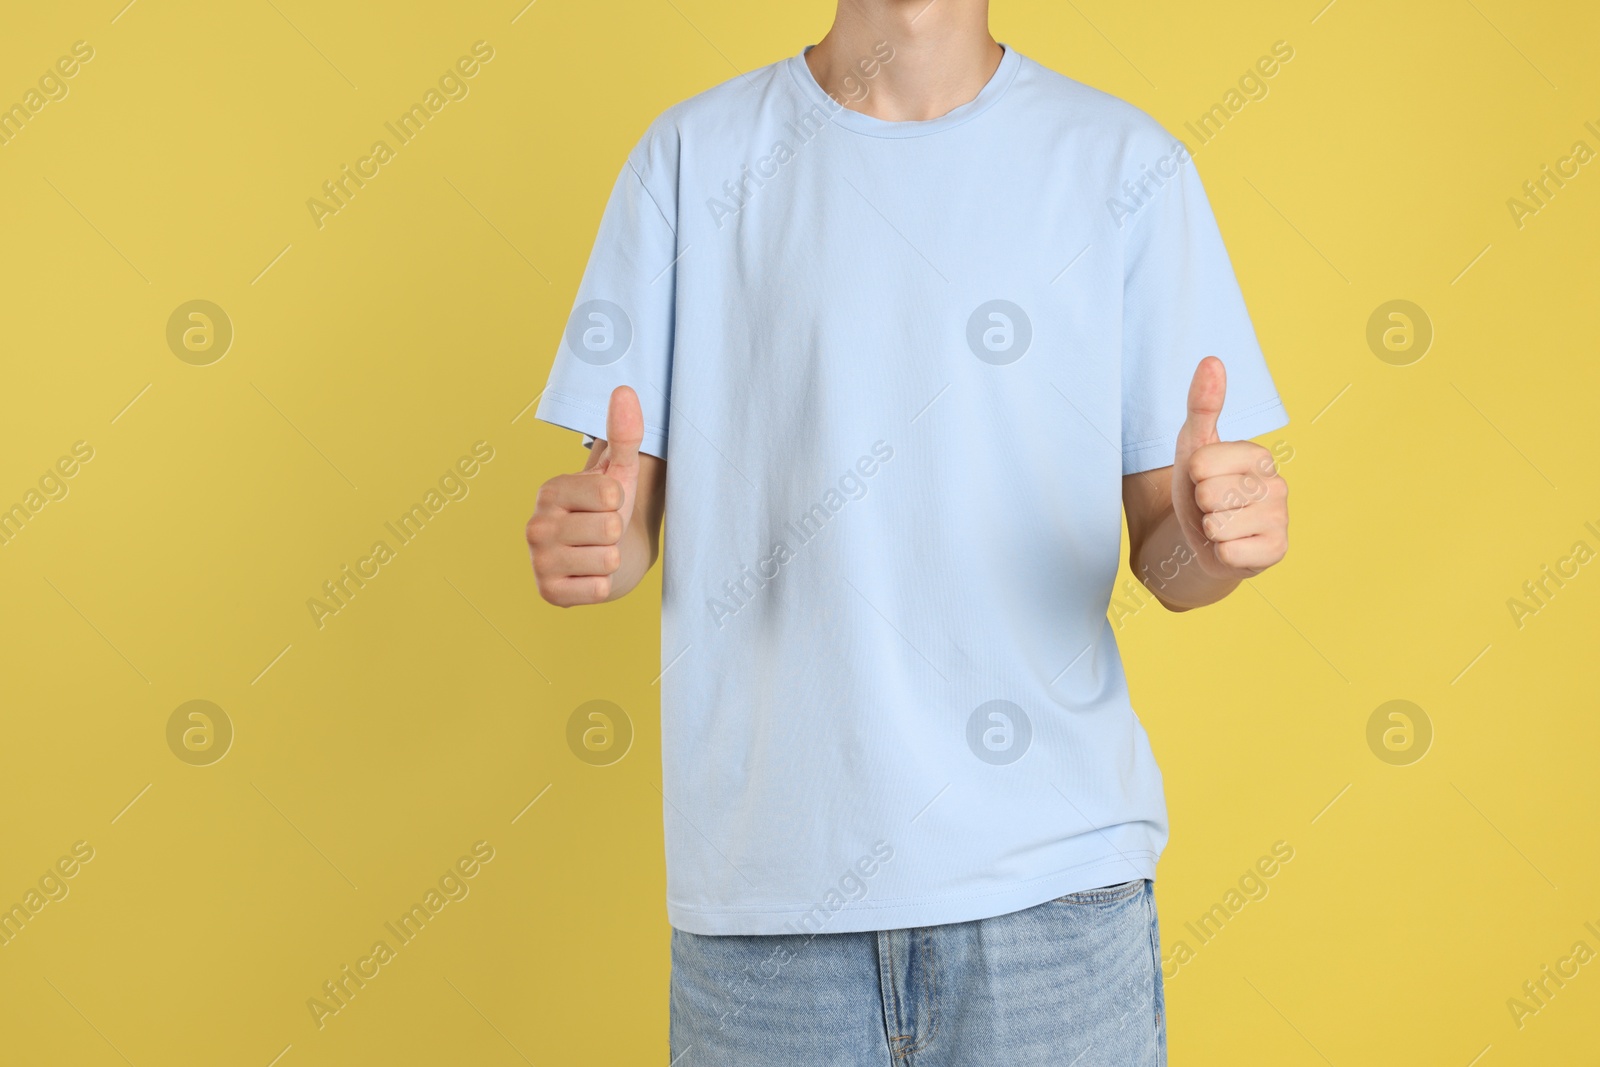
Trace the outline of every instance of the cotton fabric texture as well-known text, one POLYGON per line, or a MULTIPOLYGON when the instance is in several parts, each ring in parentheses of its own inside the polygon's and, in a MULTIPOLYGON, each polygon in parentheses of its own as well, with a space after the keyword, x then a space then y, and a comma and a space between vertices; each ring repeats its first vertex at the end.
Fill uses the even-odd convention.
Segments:
MULTIPOLYGON (((1225 361, 1229 394, 1218 429, 1225 439, 1250 439, 1287 423, 1199 176, 1182 145, 1139 109, 1006 50, 993 77, 973 101, 929 122, 887 122, 839 106, 817 83, 800 55, 729 81, 668 110, 649 127, 618 174, 537 417, 588 435, 603 436, 611 390, 631 385, 645 412, 644 452, 667 459, 660 693, 669 921, 693 934, 833 933, 933 926, 1002 915, 1098 885, 1152 877, 1169 832, 1160 771, 1130 699, 1107 609, 1119 558, 1122 476, 1171 464, 1192 373, 1206 354, 1225 361)), ((897 62, 887 45, 862 71, 897 62)), ((1193 715, 1226 715, 1226 707, 1197 703, 1193 715)))

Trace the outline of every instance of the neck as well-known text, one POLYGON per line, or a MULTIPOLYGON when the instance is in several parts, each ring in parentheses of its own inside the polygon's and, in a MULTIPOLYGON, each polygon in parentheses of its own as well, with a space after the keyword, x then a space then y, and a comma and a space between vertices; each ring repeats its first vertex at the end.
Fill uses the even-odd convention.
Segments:
POLYGON ((974 99, 996 71, 1004 53, 987 29, 987 0, 840 0, 834 23, 822 41, 806 53, 805 60, 817 82, 844 107, 887 121, 920 121, 938 117, 974 99))

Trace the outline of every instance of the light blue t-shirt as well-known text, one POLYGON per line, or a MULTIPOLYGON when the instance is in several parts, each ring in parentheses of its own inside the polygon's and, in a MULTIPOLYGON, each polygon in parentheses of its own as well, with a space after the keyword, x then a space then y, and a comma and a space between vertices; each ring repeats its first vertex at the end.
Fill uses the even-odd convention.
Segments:
MULTIPOLYGON (((665 111, 630 154, 613 190, 537 417, 602 437, 609 393, 620 384, 637 390, 646 420, 643 451, 667 459, 660 684, 669 921, 702 934, 827 933, 934 925, 1000 915, 1087 888, 1153 875, 1168 834, 1161 776, 1129 697, 1107 609, 1119 560, 1122 476, 1171 464, 1195 365, 1210 353, 1227 365, 1223 438, 1247 439, 1287 424, 1195 166, 1182 145, 1136 107, 1044 68, 1010 49, 973 101, 929 122, 887 122, 839 106, 817 83, 800 55, 740 77, 665 111)), ((896 60, 887 45, 863 63, 860 86, 896 60)))

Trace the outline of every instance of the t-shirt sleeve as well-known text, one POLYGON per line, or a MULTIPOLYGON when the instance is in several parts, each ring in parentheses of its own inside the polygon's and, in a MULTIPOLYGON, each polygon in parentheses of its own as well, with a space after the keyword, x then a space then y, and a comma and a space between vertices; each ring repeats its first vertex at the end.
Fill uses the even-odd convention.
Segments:
POLYGON ((1216 355, 1226 366, 1227 392, 1217 431, 1224 440, 1243 440, 1283 427, 1289 420, 1263 356, 1221 235, 1193 160, 1185 152, 1174 176, 1125 222, 1124 259, 1122 438, 1124 475, 1172 465, 1178 432, 1186 418, 1188 389, 1198 363, 1207 355, 1216 355))
POLYGON ((667 169, 647 134, 630 155, 614 185, 535 417, 581 433, 587 441, 604 436, 610 394, 617 386, 630 385, 638 396, 645 421, 641 452, 664 458, 666 454, 673 345, 676 239, 671 197, 652 192, 646 182, 667 169))

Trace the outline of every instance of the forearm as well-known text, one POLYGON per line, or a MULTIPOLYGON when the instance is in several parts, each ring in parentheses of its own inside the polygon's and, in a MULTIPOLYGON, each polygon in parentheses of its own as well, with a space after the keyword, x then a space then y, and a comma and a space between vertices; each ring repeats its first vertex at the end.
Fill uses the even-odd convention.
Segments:
MULTIPOLYGON (((1220 578, 1208 573, 1201 567, 1197 551, 1191 548, 1182 530, 1175 510, 1170 505, 1138 543, 1131 546, 1130 565, 1136 577, 1170 610, 1183 611, 1217 602, 1233 591, 1239 584, 1239 578, 1220 578)), ((1202 551, 1215 552, 1208 541, 1202 551)))

